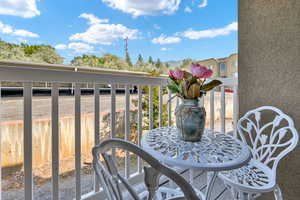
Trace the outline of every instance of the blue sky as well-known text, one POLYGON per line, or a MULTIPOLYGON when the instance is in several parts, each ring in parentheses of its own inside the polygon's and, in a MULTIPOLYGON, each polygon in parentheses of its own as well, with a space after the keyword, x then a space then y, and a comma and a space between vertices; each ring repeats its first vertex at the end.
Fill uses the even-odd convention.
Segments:
POLYGON ((31 44, 49 44, 56 47, 58 52, 66 58, 66 64, 75 56, 83 54, 93 54, 100 55, 107 52, 124 57, 124 38, 129 37, 129 51, 131 58, 135 61, 139 53, 147 60, 150 55, 155 59, 159 58, 164 61, 173 60, 178 60, 186 58, 199 59, 224 57, 237 51, 237 0, 111 0, 17 0, 0 0, 0 38, 5 41, 17 43, 24 42, 31 44))

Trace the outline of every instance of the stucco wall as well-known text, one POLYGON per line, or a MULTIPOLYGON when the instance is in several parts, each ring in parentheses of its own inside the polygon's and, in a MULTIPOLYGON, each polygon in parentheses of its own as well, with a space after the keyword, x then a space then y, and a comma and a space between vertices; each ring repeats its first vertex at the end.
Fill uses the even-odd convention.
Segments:
POLYGON ((235 72, 237 71, 237 66, 236 66, 238 59, 238 54, 233 54, 229 56, 227 60, 227 76, 229 77, 233 77, 235 72))
MULTIPOLYGON (((239 85, 240 115, 242 115, 248 110, 264 105, 271 105, 280 108, 294 119, 298 131, 300 132, 300 0, 239 0, 239 7, 239 85)), ((300 199, 300 151, 299 144, 295 151, 289 154, 280 164, 277 178, 283 191, 285 200, 296 200, 300 199)), ((273 196, 268 195, 260 198, 265 200, 274 199, 273 196)))
POLYGON ((208 67, 211 66, 213 67, 213 73, 212 77, 218 77, 220 76, 220 72, 218 63, 216 59, 205 59, 207 60, 202 60, 197 62, 203 65, 208 67))

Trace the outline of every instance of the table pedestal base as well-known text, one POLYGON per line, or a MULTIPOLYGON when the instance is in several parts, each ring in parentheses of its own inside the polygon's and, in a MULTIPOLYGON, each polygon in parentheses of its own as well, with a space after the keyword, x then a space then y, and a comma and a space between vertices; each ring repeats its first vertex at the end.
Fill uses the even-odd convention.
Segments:
POLYGON ((206 196, 206 200, 210 200, 211 199, 211 195, 213 187, 217 177, 218 173, 219 172, 207 172, 207 185, 206 196))

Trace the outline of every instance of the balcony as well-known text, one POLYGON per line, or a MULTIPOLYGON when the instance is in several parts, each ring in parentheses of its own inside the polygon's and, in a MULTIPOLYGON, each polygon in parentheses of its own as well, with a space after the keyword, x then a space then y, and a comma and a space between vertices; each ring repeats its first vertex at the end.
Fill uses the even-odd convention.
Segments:
MULTIPOLYGON (((166 104, 171 95, 166 89, 167 77, 163 76, 153 77, 146 73, 56 65, 51 65, 0 61, 0 79, 4 85, 8 82, 18 84, 18 90, 24 91, 22 97, 3 97, 1 101, 2 110, 1 117, 2 173, 2 199, 9 199, 105 199, 98 181, 94 176, 91 165, 91 148, 105 138, 116 137, 139 143, 140 139, 144 132, 158 126, 174 125, 174 109, 179 102, 177 98, 166 104), (41 84, 48 95, 41 97, 35 95, 34 91, 41 89, 41 84), (64 93, 70 91, 68 95, 64 93)), ((207 94, 201 103, 206 107, 208 119, 206 127, 212 129, 235 135, 236 131, 234 128, 238 118, 238 88, 236 78, 221 78, 223 85, 207 94)), ((120 165, 123 169, 125 176, 131 181, 136 183, 141 181, 142 174, 139 161, 123 152, 119 152, 115 155, 121 160, 120 165)), ((214 199, 228 199, 229 193, 219 181, 214 199)), ((198 171, 194 178, 204 191, 206 186, 204 172, 198 171)), ((178 171, 188 177, 188 170, 178 171)))

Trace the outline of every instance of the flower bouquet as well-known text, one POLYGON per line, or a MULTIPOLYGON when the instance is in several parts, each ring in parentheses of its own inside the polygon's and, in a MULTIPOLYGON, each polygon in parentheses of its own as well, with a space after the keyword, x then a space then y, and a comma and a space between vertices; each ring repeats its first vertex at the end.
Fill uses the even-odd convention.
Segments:
POLYGON ((168 87, 171 92, 175 94, 174 97, 179 97, 182 99, 182 103, 177 106, 175 111, 176 119, 176 125, 178 129, 179 136, 182 140, 193 142, 200 141, 203 134, 204 130, 206 115, 205 108, 198 103, 199 99, 209 91, 218 86, 222 84, 222 82, 218 80, 207 80, 212 76, 213 72, 212 70, 208 68, 197 63, 192 63, 190 67, 190 72, 181 69, 169 70, 169 82, 168 87))

